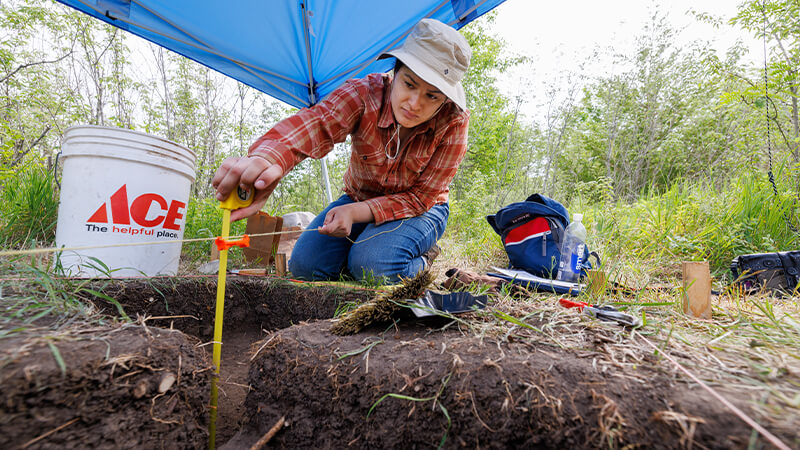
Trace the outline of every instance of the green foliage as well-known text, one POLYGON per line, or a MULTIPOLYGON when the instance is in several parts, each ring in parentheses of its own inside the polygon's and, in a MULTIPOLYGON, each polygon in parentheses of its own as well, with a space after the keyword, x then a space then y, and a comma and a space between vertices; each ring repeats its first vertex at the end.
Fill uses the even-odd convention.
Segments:
POLYGON ((590 236, 590 248, 600 248, 604 261, 642 261, 642 265, 649 265, 652 273, 665 275, 657 265, 661 261, 669 261, 673 264, 688 260, 707 260, 717 272, 726 273, 731 260, 740 254, 788 250, 796 247, 800 241, 786 220, 798 226, 794 200, 789 196, 775 197, 770 184, 763 176, 748 174, 743 175, 720 188, 708 183, 676 183, 662 194, 652 193, 644 195, 632 203, 618 201, 614 203, 575 203, 570 205, 570 211, 584 211, 590 236))
MULTIPOLYGON (((747 85, 731 94, 739 97, 741 101, 759 111, 764 120, 769 116, 774 134, 773 141, 775 147, 781 146, 793 159, 796 165, 800 160, 800 3, 794 0, 751 0, 740 5, 738 14, 730 20, 731 24, 737 25, 764 40, 768 49, 765 58, 768 85, 764 86, 764 68, 746 72, 742 70, 732 70, 730 75, 747 80, 747 85)), ((800 177, 795 177, 795 184, 800 186, 800 177)))
POLYGON ((5 247, 48 245, 54 241, 58 207, 58 195, 52 174, 35 165, 25 169, 12 176, 6 178, 0 191, 0 242, 5 247))
MULTIPOLYGON (((211 249, 214 244, 213 238, 220 236, 222 229, 222 211, 219 207, 219 202, 213 198, 200 199, 192 198, 187 205, 184 239, 210 238, 206 241, 190 242, 184 243, 182 247, 182 256, 184 260, 194 263, 202 263, 209 260, 211 249)), ((245 231, 246 221, 241 220, 231 224, 230 231, 231 236, 243 235, 245 231)), ((241 251, 230 251, 229 256, 230 264, 240 264, 243 260, 241 251)))
MULTIPOLYGON (((506 42, 487 33, 487 26, 493 22, 494 15, 490 14, 461 30, 473 50, 470 67, 463 81, 467 99, 467 106, 470 111, 470 123, 468 149, 467 154, 453 185, 456 195, 460 197, 465 189, 474 182, 477 173, 483 176, 488 188, 496 188, 498 180, 501 184, 511 184, 523 158, 519 157, 523 151, 524 139, 513 139, 514 133, 523 134, 527 133, 527 126, 517 122, 517 116, 510 106, 510 100, 499 91, 497 77, 512 67, 523 63, 526 59, 506 56, 506 42)), ((519 108, 521 98, 515 106, 519 108)))
MULTIPOLYGON (((769 101, 764 97, 763 68, 745 66, 740 45, 719 56, 701 42, 677 48, 678 34, 657 11, 638 37, 636 53, 618 56, 615 73, 585 82, 582 74, 561 74, 545 92, 547 115, 539 124, 519 115, 520 106, 535 96, 529 90, 512 99, 502 94, 498 79, 512 67, 533 63, 509 53, 503 40, 490 34, 491 13, 461 30, 473 49, 472 64, 464 82, 471 114, 468 153, 451 187, 449 236, 459 245, 458 251, 480 265, 502 253, 499 240, 482 217, 539 189, 585 213, 594 228, 595 245, 616 258, 629 256, 654 260, 708 257, 719 270, 734 253, 791 248, 796 242, 785 226, 784 214, 792 219, 800 215, 795 195, 800 189, 800 126, 797 122, 800 7, 795 0, 747 0, 728 22, 762 38, 766 24, 768 49, 769 101), (746 177, 740 174, 766 171, 766 115, 769 114, 774 163, 779 169, 779 197, 775 197, 763 174, 746 177)), ((58 149, 61 134, 69 125, 90 123, 139 129, 183 143, 197 153, 197 176, 187 210, 185 238, 211 238, 219 234, 221 217, 209 180, 224 157, 244 154, 252 141, 292 111, 245 86, 238 85, 186 59, 152 46, 143 52, 152 73, 133 66, 130 36, 61 5, 42 5, 31 0, 11 0, 0 5, 0 148, 0 238, 5 246, 26 246, 53 241, 56 195, 43 168, 58 149)), ((273 215, 298 210, 320 211, 326 203, 319 162, 304 161, 282 181, 265 208, 273 215)), ((349 158, 349 145, 343 143, 327 158, 334 196, 338 195, 349 158)), ((206 261, 211 242, 184 244, 187 260, 206 261)), ((696 14, 699 19, 721 26, 725 21, 696 14)), ((232 234, 244 233, 243 221, 233 225, 232 234)))
POLYGON ((740 114, 739 106, 721 101, 723 88, 727 87, 719 75, 707 69, 703 62, 709 58, 708 51, 698 45, 687 48, 674 48, 676 33, 663 18, 656 14, 638 39, 638 48, 635 55, 623 58, 622 65, 631 69, 620 74, 600 79, 584 87, 584 96, 574 111, 575 125, 566 132, 566 147, 558 159, 556 171, 563 197, 572 198, 576 187, 564 181, 591 183, 604 177, 608 185, 613 186, 615 197, 633 200, 645 189, 663 192, 679 180, 725 179, 747 165, 752 147, 737 145, 742 138, 742 124, 750 124, 748 114, 740 114))
POLYGON ((450 205, 450 213, 447 230, 448 240, 457 246, 456 251, 459 255, 470 258, 476 264, 482 264, 493 259, 495 254, 502 250, 502 245, 499 238, 485 219, 486 214, 495 213, 494 199, 487 189, 488 184, 479 173, 462 197, 458 199, 451 198, 450 205))

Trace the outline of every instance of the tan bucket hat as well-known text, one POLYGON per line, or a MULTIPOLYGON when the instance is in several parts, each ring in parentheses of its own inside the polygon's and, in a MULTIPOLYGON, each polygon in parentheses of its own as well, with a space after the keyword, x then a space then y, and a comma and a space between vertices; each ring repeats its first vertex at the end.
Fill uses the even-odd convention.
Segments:
POLYGON ((414 28, 400 47, 382 54, 379 59, 387 58, 393 56, 398 59, 412 71, 428 83, 436 87, 459 106, 462 110, 466 109, 466 97, 461 81, 469 66, 472 52, 467 40, 455 29, 435 19, 422 19, 414 28))

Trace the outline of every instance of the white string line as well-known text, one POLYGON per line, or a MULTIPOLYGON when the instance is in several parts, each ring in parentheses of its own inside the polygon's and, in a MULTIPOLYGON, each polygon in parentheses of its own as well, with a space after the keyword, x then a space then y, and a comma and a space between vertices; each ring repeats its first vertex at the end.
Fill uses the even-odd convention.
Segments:
POLYGON ((384 230, 364 239, 354 241, 348 236, 346 236, 346 239, 355 245, 356 244, 362 243, 380 235, 396 231, 397 230, 405 223, 406 219, 402 219, 400 223, 394 228, 390 230, 384 230))
MULTIPOLYGON (((215 237, 174 240, 165 240, 159 241, 107 244, 69 247, 56 247, 40 248, 25 250, 8 250, 0 251, 0 256, 12 256, 29 255, 71 251, 104 248, 110 248, 136 246, 159 245, 194 242, 213 241, 219 237, 215 237)), ((253 237, 269 236, 294 233, 302 233, 319 230, 321 227, 301 230, 288 230, 276 232, 259 233, 246 235, 253 237)), ((403 219, 396 227, 390 230, 384 230, 369 237, 361 240, 354 241, 347 236, 345 238, 353 244, 358 244, 369 240, 382 234, 393 232, 400 228, 404 223, 406 219, 403 219)), ((230 236, 226 239, 242 239, 245 235, 238 235, 236 236, 230 236)))
POLYGON ((762 435, 776 447, 782 450, 792 450, 778 438, 755 421, 701 380, 690 372, 666 352, 660 349, 646 338, 640 334, 633 330, 633 334, 641 338, 657 352, 662 355, 676 366, 680 370, 706 390, 741 419, 762 435))
MULTIPOLYGON (((8 250, 0 251, 0 256, 8 256, 27 255, 49 253, 91 249, 135 246, 158 245, 192 242, 212 241, 217 239, 218 236, 206 238, 198 238, 175 240, 169 240, 146 242, 121 243, 68 247, 53 247, 24 250, 8 250)), ((313 228, 302 230, 290 230, 275 232, 251 234, 246 236, 255 237, 295 233, 301 233, 318 230, 320 228, 313 228)), ((237 236, 230 236, 226 239, 241 239, 246 235, 239 235, 237 236)))

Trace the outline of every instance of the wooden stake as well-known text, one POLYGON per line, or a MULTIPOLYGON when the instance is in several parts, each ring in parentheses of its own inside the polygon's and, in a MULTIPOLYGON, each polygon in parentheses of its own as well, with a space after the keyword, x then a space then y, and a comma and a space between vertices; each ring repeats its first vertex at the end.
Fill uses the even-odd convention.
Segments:
POLYGON ((590 294, 595 297, 599 296, 605 293, 607 284, 607 280, 605 272, 600 270, 587 270, 587 287, 590 294))
POLYGON ((684 291, 683 300, 683 312, 697 318, 711 319, 711 281, 709 263, 705 262, 682 262, 683 284, 684 291))
POLYGON ((286 254, 282 253, 275 253, 275 262, 276 274, 281 277, 285 276, 287 272, 287 265, 286 254))
POLYGON ((214 261, 219 260, 220 256, 220 252, 217 247, 214 241, 213 241, 209 244, 211 244, 210 259, 210 261, 214 261))

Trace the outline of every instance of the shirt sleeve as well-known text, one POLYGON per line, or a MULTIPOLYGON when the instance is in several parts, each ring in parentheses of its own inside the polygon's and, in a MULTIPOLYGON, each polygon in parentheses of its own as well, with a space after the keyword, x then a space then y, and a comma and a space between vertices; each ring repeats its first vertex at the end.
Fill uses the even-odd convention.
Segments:
POLYGON ((418 216, 430 210, 436 203, 441 194, 448 191, 449 185, 455 176, 459 166, 466 154, 468 134, 468 123, 469 113, 465 110, 450 125, 441 142, 436 148, 430 161, 415 183, 406 191, 365 200, 373 214, 376 226, 388 221, 418 216))
POLYGON ((282 176, 289 172, 293 167, 307 157, 318 159, 330 152, 335 144, 344 141, 358 123, 364 109, 363 91, 366 87, 364 79, 348 81, 318 104, 302 110, 288 118, 281 121, 251 145, 247 154, 261 157, 282 168, 282 176))

